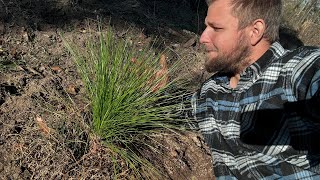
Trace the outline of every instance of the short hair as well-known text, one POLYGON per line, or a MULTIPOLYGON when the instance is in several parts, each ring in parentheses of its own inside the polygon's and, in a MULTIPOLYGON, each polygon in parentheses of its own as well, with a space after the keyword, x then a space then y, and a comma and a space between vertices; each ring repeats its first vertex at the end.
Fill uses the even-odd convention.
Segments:
MULTIPOLYGON (((282 12, 282 4, 281 0, 230 0, 230 4, 232 7, 232 16, 239 18, 239 29, 242 29, 248 26, 257 19, 264 19, 266 26, 266 30, 263 37, 271 43, 279 39, 279 29, 281 20, 282 12)), ((207 4, 209 5, 218 0, 206 0, 207 4)))

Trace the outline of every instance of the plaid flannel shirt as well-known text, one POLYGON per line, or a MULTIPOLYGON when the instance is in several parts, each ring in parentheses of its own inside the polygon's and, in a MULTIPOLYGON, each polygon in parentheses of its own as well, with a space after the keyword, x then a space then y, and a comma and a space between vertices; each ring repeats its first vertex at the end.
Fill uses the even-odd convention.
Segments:
POLYGON ((233 89, 229 87, 229 78, 221 74, 215 74, 204 83, 199 91, 193 95, 191 101, 196 124, 211 150, 215 175, 217 179, 320 179, 320 97, 320 49, 309 47, 301 47, 295 50, 286 50, 276 41, 265 54, 257 61, 248 67, 240 76, 240 80, 237 87, 233 89))

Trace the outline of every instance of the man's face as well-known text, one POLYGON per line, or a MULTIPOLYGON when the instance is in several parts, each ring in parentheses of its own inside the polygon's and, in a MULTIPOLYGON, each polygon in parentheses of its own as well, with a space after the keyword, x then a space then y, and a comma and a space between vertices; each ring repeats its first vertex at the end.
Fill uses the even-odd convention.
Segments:
POLYGON ((202 34, 200 40, 201 43, 204 44, 206 49, 208 58, 205 64, 206 70, 209 72, 221 72, 234 74, 238 74, 242 72, 249 64, 250 46, 250 42, 248 37, 246 33, 246 28, 241 30, 238 29, 238 19, 231 15, 231 7, 228 0, 219 0, 214 2, 209 6, 207 16, 205 22, 207 26, 205 30, 202 34))

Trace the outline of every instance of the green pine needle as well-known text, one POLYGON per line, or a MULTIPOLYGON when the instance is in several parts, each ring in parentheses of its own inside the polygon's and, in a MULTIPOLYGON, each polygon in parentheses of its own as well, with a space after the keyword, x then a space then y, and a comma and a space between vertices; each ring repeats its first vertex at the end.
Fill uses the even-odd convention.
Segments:
MULTIPOLYGON (((139 167, 143 169, 152 169, 141 172, 155 173, 156 171, 150 163, 139 154, 138 148, 131 147, 139 147, 139 143, 145 147, 150 147, 141 141, 141 137, 146 136, 151 133, 160 132, 164 130, 175 130, 182 129, 184 119, 178 119, 174 111, 178 106, 179 95, 165 92, 172 82, 155 92, 153 92, 153 88, 165 77, 161 77, 155 80, 154 75, 160 67, 159 63, 160 55, 156 55, 152 48, 146 48, 141 51, 137 51, 124 40, 118 39, 117 40, 110 27, 106 33, 100 33, 98 44, 94 38, 87 41, 84 49, 78 46, 74 43, 65 42, 66 46, 73 57, 77 66, 80 75, 85 85, 91 103, 92 111, 92 127, 94 132, 103 139, 106 145, 124 158, 128 165, 137 175, 137 177, 142 176, 139 171, 139 167)), ((150 175, 143 175, 147 177, 150 175)))

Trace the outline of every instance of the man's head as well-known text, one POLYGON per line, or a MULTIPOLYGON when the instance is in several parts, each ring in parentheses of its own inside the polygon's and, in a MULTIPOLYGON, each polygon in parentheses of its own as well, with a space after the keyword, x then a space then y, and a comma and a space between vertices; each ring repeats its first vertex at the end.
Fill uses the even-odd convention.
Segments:
POLYGON ((280 23, 281 13, 281 0, 213 0, 209 2, 208 13, 206 19, 206 28, 202 35, 201 34, 200 42, 205 45, 208 55, 208 59, 205 65, 207 70, 210 72, 215 72, 219 71, 234 74, 239 74, 249 65, 255 61, 269 48, 270 44, 277 40, 280 23))

